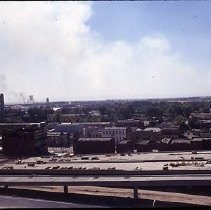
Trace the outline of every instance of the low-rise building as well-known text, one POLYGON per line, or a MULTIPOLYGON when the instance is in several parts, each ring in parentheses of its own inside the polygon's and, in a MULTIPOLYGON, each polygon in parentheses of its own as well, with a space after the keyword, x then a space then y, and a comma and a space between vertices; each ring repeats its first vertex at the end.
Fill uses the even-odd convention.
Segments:
POLYGON ((118 153, 129 153, 133 151, 133 145, 131 140, 124 140, 120 142, 119 142, 116 147, 117 154, 118 153))
POLYGON ((157 141, 161 139, 162 138, 161 133, 162 135, 161 131, 163 131, 159 128, 152 128, 148 127, 150 128, 141 129, 137 129, 134 133, 133 137, 132 137, 134 141, 145 140, 150 140, 157 141))
POLYGON ((102 128, 97 127, 93 126, 88 126, 85 128, 83 128, 83 137, 92 138, 99 138, 103 135, 101 135, 102 131, 102 128))
POLYGON ((70 137, 67 133, 61 132, 48 131, 47 134, 47 146, 50 147, 59 147, 68 146, 68 145, 70 141, 70 137))
POLYGON ((150 140, 141 140, 143 141, 139 141, 135 146, 135 147, 137 150, 137 152, 150 152, 155 148, 153 146, 155 145, 152 145, 150 140))
POLYGON ((203 144, 204 150, 210 150, 211 148, 211 138, 203 138, 203 144))
POLYGON ((191 116, 197 118, 197 119, 206 120, 211 120, 211 113, 204 113, 200 112, 202 113, 196 112, 195 113, 191 113, 191 116))
POLYGON ((0 134, 4 131, 14 129, 30 128, 33 127, 42 128, 46 127, 46 123, 45 122, 41 122, 39 123, 0 123, 0 134))
POLYGON ((121 141, 126 139, 126 127, 117 127, 111 126, 113 127, 106 127, 103 129, 102 130, 102 137, 105 138, 114 138, 116 145, 121 141))
POLYGON ((176 139, 172 140, 171 144, 169 144, 168 149, 168 150, 173 151, 180 151, 189 150, 190 148, 190 140, 184 139, 176 139))
POLYGON ((160 151, 167 151, 169 146, 170 145, 172 140, 170 139, 172 138, 164 138, 160 140, 157 142, 157 149, 160 151))
POLYGON ((206 132, 210 132, 211 124, 211 120, 200 120, 199 124, 200 122, 200 127, 201 131, 206 132))
POLYGON ((54 127, 54 131, 57 132, 71 134, 73 134, 74 137, 81 137, 83 133, 83 126, 81 124, 73 123, 60 123, 62 124, 58 124, 54 127))
POLYGON ((180 134, 179 126, 173 126, 171 127, 163 127, 162 130, 162 138, 166 138, 177 139, 179 138, 180 134))
POLYGON ((33 128, 22 128, 5 131, 3 132, 2 137, 2 144, 3 154, 7 156, 16 156, 35 155, 39 155, 46 154, 47 152, 47 132, 43 129, 35 128, 31 127, 33 128))
POLYGON ((190 149, 193 150, 203 150, 204 148, 203 139, 199 138, 195 138, 191 140, 190 143, 190 149))
POLYGON ((74 154, 108 154, 115 153, 115 140, 112 138, 79 138, 73 142, 73 148, 74 154))

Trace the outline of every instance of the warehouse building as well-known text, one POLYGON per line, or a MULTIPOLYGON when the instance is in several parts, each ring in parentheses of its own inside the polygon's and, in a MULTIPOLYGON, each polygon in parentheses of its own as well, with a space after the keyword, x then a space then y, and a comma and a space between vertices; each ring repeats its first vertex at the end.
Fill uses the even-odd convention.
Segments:
POLYGON ((73 142, 73 148, 74 154, 110 154, 115 153, 115 140, 112 138, 79 138, 73 142))

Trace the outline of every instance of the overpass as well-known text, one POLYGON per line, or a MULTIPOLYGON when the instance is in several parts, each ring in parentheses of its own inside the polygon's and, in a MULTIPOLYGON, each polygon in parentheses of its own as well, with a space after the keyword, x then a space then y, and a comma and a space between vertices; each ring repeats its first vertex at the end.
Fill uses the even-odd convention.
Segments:
POLYGON ((10 186, 64 186, 64 193, 67 194, 68 192, 68 186, 94 186, 105 187, 130 188, 134 189, 134 198, 138 198, 138 189, 145 187, 172 187, 185 186, 189 187, 194 186, 211 186, 211 174, 186 174, 164 175, 105 175, 100 175, 0 175, 0 186, 4 186, 6 189, 10 186))

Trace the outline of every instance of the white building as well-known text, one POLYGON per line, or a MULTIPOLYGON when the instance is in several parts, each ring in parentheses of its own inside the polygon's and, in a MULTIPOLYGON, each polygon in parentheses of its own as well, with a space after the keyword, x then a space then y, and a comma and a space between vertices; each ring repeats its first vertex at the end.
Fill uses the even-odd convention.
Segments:
POLYGON ((105 138, 109 137, 107 138, 111 137, 115 139, 115 143, 117 144, 118 143, 126 138, 126 127, 117 127, 111 126, 113 127, 106 127, 103 129, 102 130, 102 134, 101 132, 103 139, 105 136, 105 138))

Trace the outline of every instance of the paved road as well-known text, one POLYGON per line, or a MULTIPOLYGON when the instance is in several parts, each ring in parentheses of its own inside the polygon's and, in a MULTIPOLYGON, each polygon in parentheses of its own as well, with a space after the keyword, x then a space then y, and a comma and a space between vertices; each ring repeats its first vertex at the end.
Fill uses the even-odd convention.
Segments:
MULTIPOLYGON (((85 205, 72 203, 60 202, 56 201, 52 201, 37 199, 25 198, 21 197, 5 196, 0 196, 0 209, 11 208, 105 208, 104 206, 85 205)), ((105 207, 107 208, 109 207, 105 207)))
POLYGON ((201 175, 193 174, 183 174, 181 175, 146 175, 138 176, 132 175, 126 176, 114 175, 104 176, 106 175, 94 176, 87 175, 71 176, 73 175, 67 176, 43 175, 0 175, 0 185, 16 186, 20 185, 25 186, 33 185, 52 186, 58 186, 58 185, 62 186, 66 185, 73 186, 108 186, 119 187, 123 186, 127 187, 142 186, 173 186, 204 186, 211 186, 211 174, 199 174, 201 175))

